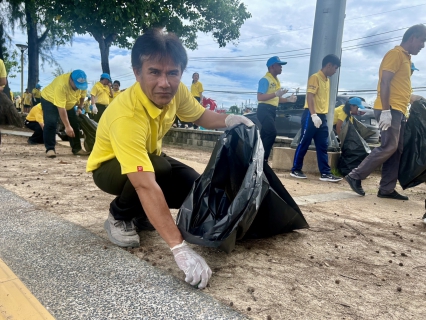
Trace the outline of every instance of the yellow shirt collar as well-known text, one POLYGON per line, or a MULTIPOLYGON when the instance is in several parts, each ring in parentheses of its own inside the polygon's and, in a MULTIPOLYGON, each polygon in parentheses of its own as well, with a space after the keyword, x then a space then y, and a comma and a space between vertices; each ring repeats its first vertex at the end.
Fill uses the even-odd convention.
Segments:
POLYGON ((405 54, 410 58, 411 58, 411 55, 401 46, 395 46, 395 49, 401 51, 405 54))
POLYGON ((328 81, 328 79, 325 75, 322 70, 319 70, 318 74, 321 76, 324 81, 328 81))
POLYGON ((168 109, 168 105, 165 105, 162 110, 156 106, 146 95, 143 91, 138 82, 136 84, 136 89, 135 91, 137 96, 137 100, 141 101, 141 102, 143 106, 147 111, 149 115, 152 119, 154 119, 161 115, 162 111, 168 109))

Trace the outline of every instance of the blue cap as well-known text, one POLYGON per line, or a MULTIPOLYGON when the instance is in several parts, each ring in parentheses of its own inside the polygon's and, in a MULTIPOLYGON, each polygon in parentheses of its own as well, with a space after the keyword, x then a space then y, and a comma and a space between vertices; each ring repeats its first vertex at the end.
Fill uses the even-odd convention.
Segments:
POLYGON ((77 69, 78 70, 74 70, 71 74, 71 78, 78 90, 87 90, 88 85, 87 81, 87 77, 84 71, 77 69))
POLYGON ((36 84, 36 86, 34 86, 38 89, 40 89, 42 86, 40 84, 36 84))
POLYGON ((266 64, 266 65, 268 68, 274 64, 286 65, 287 63, 288 62, 281 61, 279 57, 278 56, 274 56, 274 57, 269 58, 266 64))
POLYGON ((110 80, 108 81, 112 82, 112 80, 109 74, 107 73, 103 73, 102 75, 101 73, 100 80, 105 79, 110 80))
POLYGON ((419 71, 420 70, 416 68, 413 62, 411 64, 411 70, 419 71))
POLYGON ((359 107, 357 108, 364 109, 366 108, 362 105, 362 100, 360 98, 356 97, 349 99, 349 103, 352 105, 355 105, 359 107))

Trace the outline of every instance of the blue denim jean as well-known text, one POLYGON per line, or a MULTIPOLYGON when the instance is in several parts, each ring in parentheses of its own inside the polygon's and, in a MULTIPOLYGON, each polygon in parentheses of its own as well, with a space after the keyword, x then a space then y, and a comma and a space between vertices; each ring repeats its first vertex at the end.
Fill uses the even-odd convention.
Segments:
POLYGON ((328 156, 327 152, 328 146, 328 128, 326 114, 318 114, 318 115, 322 121, 321 127, 316 128, 311 118, 311 115, 309 109, 305 109, 302 115, 301 122, 301 134, 300 141, 295 153, 292 171, 298 171, 302 170, 304 157, 311 143, 311 140, 314 139, 316 150, 318 166, 321 174, 330 174, 331 170, 328 164, 328 156))
MULTIPOLYGON (((46 150, 46 152, 49 150, 55 150, 57 125, 59 118, 59 113, 58 108, 52 103, 42 98, 41 99, 41 104, 43 112, 44 125, 43 134, 43 138, 46 150)), ((69 109, 71 110, 67 110, 67 114, 70 124, 74 131, 75 136, 74 138, 68 137, 69 139, 70 145, 74 154, 82 149, 81 145, 80 136, 79 125, 76 113, 74 109, 69 109)))

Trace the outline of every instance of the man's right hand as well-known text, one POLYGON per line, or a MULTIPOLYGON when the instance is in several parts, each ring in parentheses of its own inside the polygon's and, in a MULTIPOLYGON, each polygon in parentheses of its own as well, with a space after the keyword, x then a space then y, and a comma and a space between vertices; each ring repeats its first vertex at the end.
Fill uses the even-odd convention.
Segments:
POLYGON ((277 97, 281 97, 288 92, 288 90, 284 88, 281 88, 275 92, 275 96, 277 97))
POLYGON ((96 105, 92 105, 92 112, 95 116, 98 112, 98 110, 96 106, 96 105))
POLYGON ((287 102, 293 103, 297 101, 297 96, 293 94, 285 99, 287 99, 287 102))
POLYGON ((171 250, 174 256, 176 262, 178 266, 185 274, 185 281, 193 286, 197 286, 200 290, 201 289, 205 288, 212 274, 211 270, 203 258, 190 248, 186 244, 184 240, 181 244, 174 246, 171 250))
POLYGON ((75 134, 73 128, 71 126, 67 126, 66 128, 65 126, 65 133, 70 137, 74 138, 75 136, 75 134))
POLYGON ((392 119, 391 110, 382 110, 379 121, 378 125, 379 127, 382 131, 386 131, 391 125, 392 119))
POLYGON ((322 122, 322 121, 318 115, 316 114, 312 114, 311 117, 315 127, 318 128, 321 126, 322 122))

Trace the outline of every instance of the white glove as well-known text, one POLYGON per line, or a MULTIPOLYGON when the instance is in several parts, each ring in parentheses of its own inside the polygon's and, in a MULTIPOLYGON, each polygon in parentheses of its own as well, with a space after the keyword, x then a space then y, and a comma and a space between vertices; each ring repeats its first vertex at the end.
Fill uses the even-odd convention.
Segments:
POLYGON ((229 114, 225 119, 225 124, 227 128, 232 127, 239 124, 244 124, 248 127, 252 127, 254 124, 251 120, 244 116, 239 115, 235 115, 229 114))
POLYGON ((186 244, 184 240, 181 244, 174 246, 171 250, 174 256, 176 262, 178 266, 185 274, 185 281, 193 286, 198 285, 198 288, 201 289, 205 288, 212 274, 211 270, 203 258, 190 248, 186 244))
POLYGON ((378 124, 380 129, 384 131, 386 131, 390 126, 391 128, 391 123, 392 119, 391 110, 383 110, 381 113, 379 122, 378 124))
POLYGON ((284 88, 281 88, 275 92, 275 96, 278 97, 282 97, 286 92, 287 94, 288 90, 284 88))
POLYGON ((316 114, 312 114, 311 117, 315 127, 318 128, 321 126, 322 122, 322 121, 318 115, 316 114))
POLYGON ((293 103, 297 101, 297 96, 293 94, 285 99, 287 99, 287 102, 289 102, 293 103))
POLYGON ((96 105, 92 105, 92 112, 95 116, 98 112, 98 110, 96 106, 96 105))

